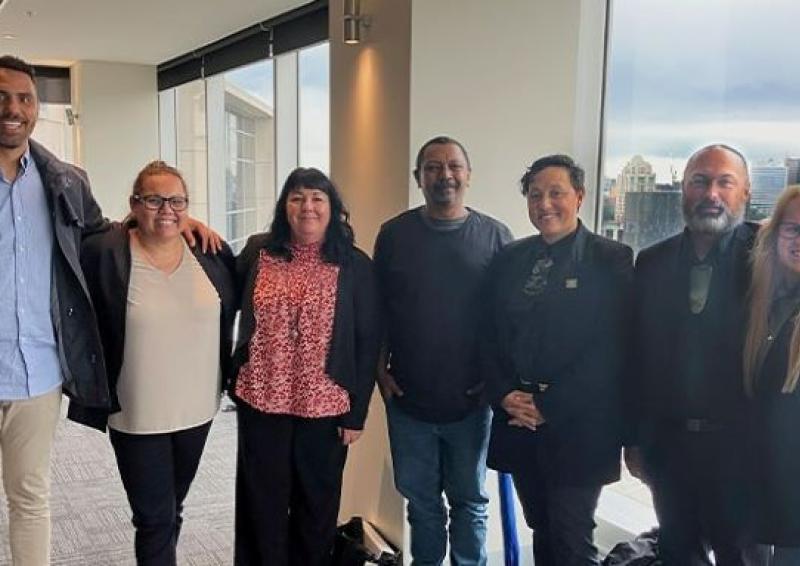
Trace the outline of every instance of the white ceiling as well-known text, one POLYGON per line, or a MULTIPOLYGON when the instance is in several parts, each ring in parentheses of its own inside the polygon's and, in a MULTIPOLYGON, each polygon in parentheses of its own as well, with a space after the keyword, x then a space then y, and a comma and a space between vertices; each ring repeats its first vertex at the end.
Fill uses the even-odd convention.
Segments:
POLYGON ((95 60, 150 64, 158 64, 219 39, 246 27, 308 3, 310 0, 0 0, 0 54, 13 54, 36 64, 68 64, 78 60, 95 60), (15 39, 5 38, 11 33, 15 39))

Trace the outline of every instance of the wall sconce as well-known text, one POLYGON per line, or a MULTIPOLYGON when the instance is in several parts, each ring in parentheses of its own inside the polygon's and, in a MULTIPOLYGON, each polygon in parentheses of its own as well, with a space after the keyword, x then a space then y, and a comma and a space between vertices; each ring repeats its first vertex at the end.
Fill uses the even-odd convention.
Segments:
POLYGON ((357 44, 361 42, 361 27, 369 27, 370 21, 368 16, 362 16, 361 11, 361 0, 344 0, 343 28, 343 36, 345 44, 357 44))

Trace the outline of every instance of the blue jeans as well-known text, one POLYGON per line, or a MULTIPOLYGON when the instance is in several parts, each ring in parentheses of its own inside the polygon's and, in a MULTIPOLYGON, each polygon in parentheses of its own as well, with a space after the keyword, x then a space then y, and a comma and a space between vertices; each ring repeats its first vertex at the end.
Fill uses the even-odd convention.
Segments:
POLYGON ((461 421, 444 424, 427 423, 410 417, 389 400, 386 406, 396 489, 408 500, 408 518, 410 526, 412 566, 440 566, 446 554, 447 534, 447 517, 442 493, 446 494, 449 507, 450 563, 455 566, 485 566, 487 561, 485 548, 488 496, 484 488, 486 472, 486 457, 491 418, 489 408, 480 408, 461 421))
POLYGON ((770 566, 800 566, 800 547, 774 547, 773 555, 770 561, 770 566))

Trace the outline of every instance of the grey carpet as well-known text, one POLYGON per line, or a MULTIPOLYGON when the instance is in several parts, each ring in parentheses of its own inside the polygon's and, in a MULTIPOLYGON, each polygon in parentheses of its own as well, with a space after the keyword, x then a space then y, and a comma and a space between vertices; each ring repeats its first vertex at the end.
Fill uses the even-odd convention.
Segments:
MULTIPOLYGON (((133 546, 133 528, 130 522, 130 510, 119 478, 113 453, 106 435, 62 419, 57 430, 52 465, 52 564, 60 566, 120 566, 135 565, 133 546)), ((190 566, 215 566, 232 564, 235 451, 236 443, 235 412, 220 412, 215 419, 197 476, 185 503, 184 523, 179 544, 179 564, 190 566)), ((10 564, 7 512, 4 495, 0 487, 0 565, 10 564)))

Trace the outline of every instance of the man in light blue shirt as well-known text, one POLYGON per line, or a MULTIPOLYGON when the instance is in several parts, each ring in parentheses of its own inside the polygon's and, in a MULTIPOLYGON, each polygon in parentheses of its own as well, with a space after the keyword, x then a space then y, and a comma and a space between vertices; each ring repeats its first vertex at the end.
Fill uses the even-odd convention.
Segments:
MULTIPOLYGON (((80 245, 85 236, 108 228, 84 172, 63 162, 30 138, 39 112, 33 68, 21 59, 7 55, 0 57, 0 458, 8 505, 12 565, 17 566, 45 566, 50 563, 50 454, 61 402, 61 391, 85 407, 110 408, 110 396, 96 319, 80 263, 80 245)), ((198 221, 190 220, 188 229, 199 232, 205 246, 219 249, 219 238, 198 221)), ((190 245, 195 245, 191 232, 184 234, 190 245)))
POLYGON ((0 178, 0 263, 3 267, 0 271, 0 334, 0 399, 7 401, 29 399, 51 392, 60 387, 61 379, 57 347, 50 309, 50 299, 53 233, 45 192, 38 169, 28 149, 18 162, 18 170, 15 178, 8 178, 5 173, 0 178))
POLYGON ((62 378, 61 364, 52 313, 52 294, 54 228, 47 194, 39 168, 32 156, 29 141, 38 113, 38 104, 32 70, 21 61, 3 56, 0 60, 0 266, 0 419, 0 450, 2 454, 3 478, 9 505, 9 528, 14 566, 41 566, 49 563, 50 532, 49 517, 49 464, 52 441, 59 413, 62 378))
MULTIPOLYGON (((80 263, 80 247, 83 237, 109 227, 92 195, 86 173, 59 160, 31 138, 39 110, 33 67, 13 56, 1 56, 0 61, 0 457, 4 487, 8 499, 11 554, 13 566, 46 566, 50 560, 49 469, 52 442, 58 418, 62 391, 84 407, 110 409, 110 396, 96 319, 80 263)), ((185 237, 191 246, 195 243, 190 231, 198 231, 205 249, 207 245, 218 251, 221 240, 201 223, 190 219, 185 237)))

